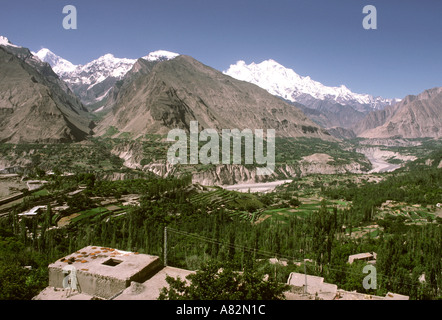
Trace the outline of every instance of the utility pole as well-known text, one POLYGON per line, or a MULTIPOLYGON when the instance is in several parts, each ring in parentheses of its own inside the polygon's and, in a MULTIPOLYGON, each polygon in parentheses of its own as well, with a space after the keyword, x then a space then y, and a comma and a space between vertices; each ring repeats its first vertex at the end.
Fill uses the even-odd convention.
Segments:
POLYGON ((165 227, 164 230, 164 266, 167 266, 167 227, 165 227))
MULTIPOLYGON (((307 281, 306 264, 306 260, 305 255, 306 245, 304 245, 303 252, 304 270, 305 278, 305 282, 304 293, 307 294, 307 281)), ((306 234, 305 232, 304 235, 304 242, 307 239, 306 234)))
POLYGON ((305 281, 305 286, 304 288, 305 292, 304 292, 306 295, 307 291, 307 281, 306 266, 306 259, 304 259, 304 265, 305 281))

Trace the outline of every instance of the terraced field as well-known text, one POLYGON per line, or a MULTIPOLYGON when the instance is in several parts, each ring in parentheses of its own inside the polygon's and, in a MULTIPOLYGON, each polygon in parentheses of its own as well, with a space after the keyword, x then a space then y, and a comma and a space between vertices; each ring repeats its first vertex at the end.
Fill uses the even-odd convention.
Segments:
POLYGON ((253 222, 259 214, 263 207, 263 205, 254 194, 246 194, 235 191, 230 191, 217 187, 211 187, 212 191, 205 192, 196 194, 191 197, 190 201, 199 205, 219 209, 223 208, 227 211, 234 217, 236 217, 253 222))
MULTIPOLYGON (((70 215, 59 219, 57 225, 60 227, 65 226, 71 223, 76 223, 84 219, 91 219, 91 222, 101 221, 100 220, 107 216, 114 215, 118 215, 124 212, 127 208, 121 205, 109 207, 99 207, 86 210, 76 213, 70 215)), ((53 219, 57 219, 56 215, 53 219)))
POLYGON ((384 217, 388 215, 399 216, 404 218, 407 223, 413 223, 418 224, 422 222, 426 222, 437 217, 437 207, 433 206, 410 205, 403 203, 393 202, 388 201, 388 202, 383 204, 378 214, 384 217))
MULTIPOLYGON (((270 216, 265 219, 269 219, 285 223, 289 218, 293 217, 297 217, 304 218, 311 215, 314 212, 319 210, 321 205, 321 199, 304 199, 300 198, 302 204, 297 207, 275 208, 266 210, 260 213, 259 220, 263 217, 270 216)), ((326 202, 329 211, 332 213, 333 207, 344 208, 348 207, 349 203, 344 201, 338 200, 331 200, 326 202)))

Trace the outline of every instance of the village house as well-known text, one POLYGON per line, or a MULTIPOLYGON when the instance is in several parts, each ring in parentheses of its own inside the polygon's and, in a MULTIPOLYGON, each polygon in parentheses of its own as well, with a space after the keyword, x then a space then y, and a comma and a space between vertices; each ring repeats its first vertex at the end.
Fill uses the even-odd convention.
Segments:
POLYGON ((365 253, 361 253, 353 255, 350 255, 348 259, 348 263, 351 264, 355 261, 364 261, 371 264, 375 264, 377 255, 376 252, 371 252, 373 253, 367 252, 365 253))

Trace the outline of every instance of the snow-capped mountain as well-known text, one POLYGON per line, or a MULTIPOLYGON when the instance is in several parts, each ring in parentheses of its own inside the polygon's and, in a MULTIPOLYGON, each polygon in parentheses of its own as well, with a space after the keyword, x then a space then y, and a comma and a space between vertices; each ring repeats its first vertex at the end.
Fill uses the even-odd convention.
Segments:
POLYGON ((179 54, 163 50, 159 50, 150 53, 146 56, 142 58, 148 61, 160 61, 171 60, 177 57, 179 54))
POLYGON ((132 59, 122 59, 114 57, 112 54, 107 54, 93 61, 84 65, 74 65, 69 61, 58 56, 48 49, 44 48, 39 51, 35 54, 39 59, 50 64, 55 73, 63 80, 82 101, 85 104, 92 104, 97 102, 104 98, 106 94, 114 84, 124 76, 132 67, 136 60, 132 59))
POLYGON ((72 84, 76 84, 80 83, 89 85, 88 89, 89 89, 110 77, 119 79, 127 73, 136 61, 135 59, 117 58, 111 54, 107 54, 85 65, 78 65, 72 72, 66 73, 63 76, 68 83, 72 84))
POLYGON ((56 55, 48 49, 44 48, 37 52, 38 53, 32 52, 32 54, 36 56, 42 61, 46 62, 50 64, 54 72, 60 76, 61 75, 72 72, 76 69, 77 66, 66 60, 56 55))
MULTIPOLYGON (((49 63, 62 80, 64 80, 68 85, 80 98, 84 104, 93 104, 99 102, 104 99, 116 82, 122 79, 133 66, 137 60, 136 59, 118 58, 111 54, 107 54, 84 65, 75 65, 68 61, 58 56, 49 50, 45 48, 34 54, 42 60, 49 63)), ((162 50, 150 53, 142 58, 151 61, 160 61, 169 60, 175 58, 178 54, 162 50)))
POLYGON ((289 101, 304 104, 308 107, 312 100, 332 101, 336 103, 351 106, 359 111, 364 111, 364 105, 374 109, 382 109, 386 106, 393 104, 398 101, 394 99, 386 99, 379 97, 374 97, 368 94, 362 94, 354 93, 345 86, 335 87, 328 87, 319 82, 313 80, 308 76, 303 77, 297 74, 294 70, 287 68, 275 61, 270 59, 262 62, 258 64, 252 63, 248 65, 243 61, 239 61, 223 73, 234 78, 255 84, 265 89, 272 94, 279 96, 289 101))
POLYGON ((20 48, 20 47, 11 43, 7 37, 1 36, 0 37, 0 45, 5 46, 20 48))
POLYGON ((48 79, 54 84, 63 89, 64 92, 68 94, 73 94, 65 82, 61 81, 50 65, 44 61, 37 57, 35 53, 30 51, 28 48, 16 45, 10 42, 8 38, 0 35, 0 44, 4 49, 28 64, 37 70, 48 79))

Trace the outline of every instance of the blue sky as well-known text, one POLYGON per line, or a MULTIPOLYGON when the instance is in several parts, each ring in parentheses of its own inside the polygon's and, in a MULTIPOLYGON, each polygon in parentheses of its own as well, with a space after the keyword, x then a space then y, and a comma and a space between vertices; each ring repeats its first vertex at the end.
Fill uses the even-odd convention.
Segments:
POLYGON ((152 51, 162 49, 189 55, 210 66, 222 71, 238 60, 258 63, 267 59, 273 59, 303 76, 308 76, 329 86, 345 85, 355 92, 390 98, 419 93, 426 89, 442 85, 442 1, 438 0, 220 0, 124 0, 29 0, 2 1, 0 9, 0 34, 9 38, 13 43, 27 47, 34 51, 45 47, 75 64, 83 64, 111 52, 117 57, 138 58, 152 51), (75 5, 78 11, 78 30, 65 30, 62 26, 63 16, 62 9, 67 4, 75 5), (362 26, 363 15, 362 10, 365 5, 374 5, 377 9, 378 30, 365 30, 362 26))

